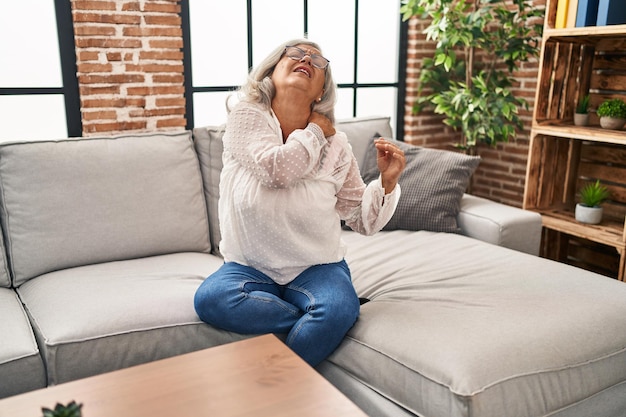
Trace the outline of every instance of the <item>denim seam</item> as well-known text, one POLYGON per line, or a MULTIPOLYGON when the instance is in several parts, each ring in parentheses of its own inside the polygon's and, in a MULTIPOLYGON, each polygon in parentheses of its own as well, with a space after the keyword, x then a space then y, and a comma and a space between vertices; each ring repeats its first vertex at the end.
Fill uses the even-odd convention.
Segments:
POLYGON ((266 303, 270 304, 274 304, 291 314, 295 317, 300 317, 300 311, 298 310, 291 309, 284 305, 285 304, 275 302, 275 300, 269 298, 256 296, 251 295, 244 287, 250 283, 269 285, 267 282, 258 280, 247 280, 249 281, 242 282, 239 289, 241 293, 244 297, 257 300, 266 303))
POLYGON ((294 310, 287 307, 283 304, 282 303, 278 303, 274 300, 269 298, 262 297, 250 295, 249 293, 243 293, 244 297, 252 299, 269 304, 273 304, 286 311, 293 315, 295 317, 300 317, 300 311, 298 310, 294 310))
POLYGON ((287 345, 291 345, 292 341, 298 336, 299 332, 306 323, 312 318, 311 316, 307 314, 307 316, 301 320, 299 322, 298 326, 293 328, 291 332, 290 331, 286 341, 287 345))
POLYGON ((293 286, 289 285, 286 287, 292 290, 297 291, 305 295, 310 299, 310 303, 306 312, 306 317, 299 321, 297 327, 294 327, 290 333, 286 341, 289 345, 293 340, 294 338, 298 336, 299 332, 306 323, 312 318, 309 313, 315 309, 315 298, 312 293, 304 288, 297 286, 293 286))

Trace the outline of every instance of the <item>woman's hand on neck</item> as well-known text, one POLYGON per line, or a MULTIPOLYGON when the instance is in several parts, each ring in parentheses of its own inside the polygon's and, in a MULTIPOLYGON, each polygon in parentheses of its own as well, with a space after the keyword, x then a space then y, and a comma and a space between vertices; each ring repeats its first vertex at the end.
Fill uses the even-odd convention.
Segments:
POLYGON ((311 114, 311 104, 306 101, 306 98, 302 97, 281 95, 277 95, 273 98, 271 106, 273 111, 280 123, 283 135, 283 142, 285 142, 288 136, 296 129, 303 129, 307 126, 309 118, 311 114))

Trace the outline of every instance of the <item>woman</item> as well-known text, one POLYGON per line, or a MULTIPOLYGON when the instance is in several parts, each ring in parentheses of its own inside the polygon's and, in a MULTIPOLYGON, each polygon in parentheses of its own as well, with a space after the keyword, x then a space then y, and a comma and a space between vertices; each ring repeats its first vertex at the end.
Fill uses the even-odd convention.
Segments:
POLYGON ((341 240, 340 219, 358 232, 369 235, 379 231, 393 215, 400 192, 397 182, 405 164, 403 151, 381 138, 376 143, 381 178, 366 186, 361 179, 357 163, 345 135, 334 130, 335 87, 328 60, 322 56, 318 45, 307 40, 295 40, 281 45, 250 73, 247 83, 240 89, 240 102, 230 110, 224 136, 223 168, 220 180, 219 216, 222 239, 220 246, 225 262, 221 268, 205 280, 196 293, 195 309, 202 320, 218 328, 245 334, 286 333, 286 344, 313 367, 333 352, 359 316, 359 300, 352 285, 349 268, 343 259, 347 249, 341 240))

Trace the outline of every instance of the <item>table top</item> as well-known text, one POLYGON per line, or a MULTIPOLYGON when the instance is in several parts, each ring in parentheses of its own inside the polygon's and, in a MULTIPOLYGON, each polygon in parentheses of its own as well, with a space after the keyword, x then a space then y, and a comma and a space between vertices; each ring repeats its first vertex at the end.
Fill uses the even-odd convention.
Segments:
POLYGON ((42 407, 53 408, 59 402, 65 405, 72 401, 83 404, 82 410, 85 417, 101 417, 122 416, 126 417, 217 416, 254 416, 291 417, 366 416, 362 411, 318 373, 273 335, 265 335, 132 367, 26 393, 0 400, 0 417, 40 417, 42 407))

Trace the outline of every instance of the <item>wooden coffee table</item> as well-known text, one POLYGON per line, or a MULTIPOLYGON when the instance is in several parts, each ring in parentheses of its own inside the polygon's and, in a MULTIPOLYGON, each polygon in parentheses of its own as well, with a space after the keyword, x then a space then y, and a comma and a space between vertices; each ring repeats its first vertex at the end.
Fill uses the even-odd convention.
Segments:
POLYGON ((209 417, 240 416, 271 417, 286 416, 293 417, 366 416, 361 410, 273 335, 265 335, 99 375, 19 395, 0 400, 0 416, 23 416, 38 417, 42 415, 41 407, 54 408, 57 402, 66 404, 73 400, 83 404, 83 417, 167 417, 178 416, 209 417))

